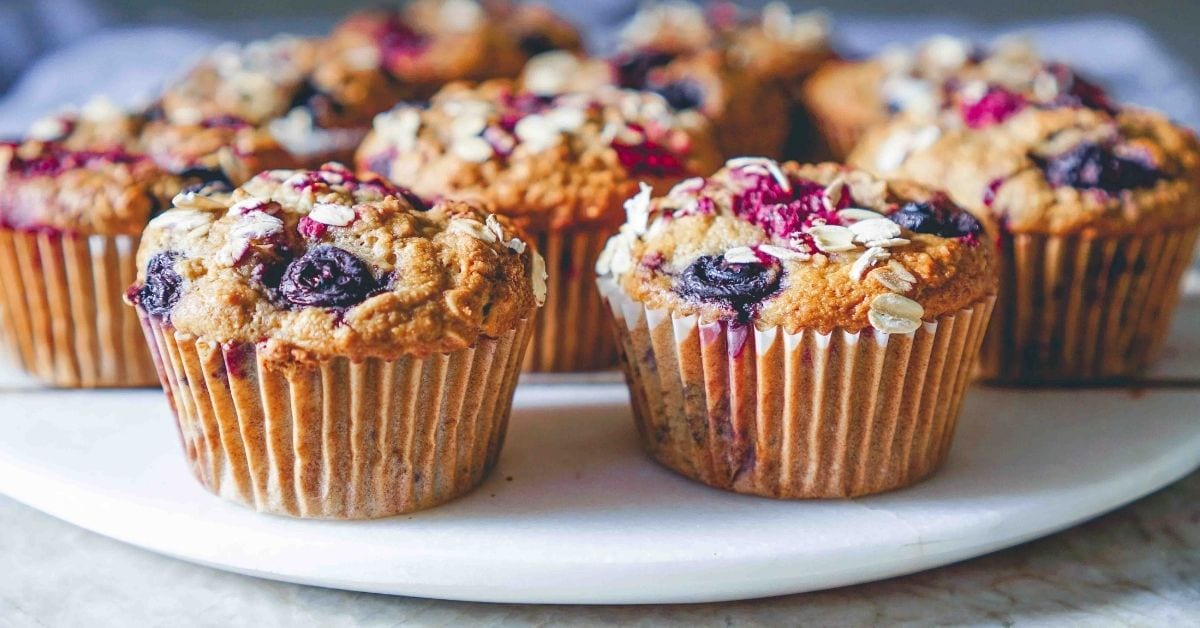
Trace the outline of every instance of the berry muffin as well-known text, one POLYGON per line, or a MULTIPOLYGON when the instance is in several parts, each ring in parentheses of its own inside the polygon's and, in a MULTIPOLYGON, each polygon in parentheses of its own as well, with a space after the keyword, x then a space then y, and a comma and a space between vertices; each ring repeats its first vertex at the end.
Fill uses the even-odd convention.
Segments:
POLYGON ((45 380, 63 387, 148 386, 157 382, 134 316, 112 296, 134 278, 137 239, 146 222, 186 186, 211 184, 229 189, 265 168, 296 165, 296 159, 281 147, 267 131, 231 118, 206 119, 194 124, 175 124, 151 114, 121 111, 104 100, 92 100, 79 111, 50 116, 34 124, 26 141, 8 145, 7 168, 0 168, 5 235, 0 244, 7 268, 25 273, 5 287, 3 319, 9 348, 15 348, 23 367, 45 380), (42 315, 47 307, 65 328, 51 333, 42 329, 56 319, 42 315), (62 273, 39 274, 38 269, 52 260, 62 273))
POLYGON ((829 152, 836 158, 845 158, 868 129, 901 114, 917 119, 935 120, 939 115, 960 118, 967 126, 978 128, 997 123, 1028 106, 1041 108, 1074 107, 1111 111, 1113 107, 1104 91, 1062 64, 1044 61, 1024 39, 1005 39, 986 55, 964 40, 944 35, 933 37, 913 49, 893 48, 868 61, 833 61, 821 67, 803 87, 803 101, 813 116, 829 152))
MULTIPOLYGON (((241 45, 226 44, 215 50, 164 91, 155 113, 171 126, 250 127, 258 132, 259 141, 273 141, 302 163, 315 166, 329 159, 348 161, 367 130, 374 115, 393 106, 410 93, 384 72, 375 60, 337 46, 336 42, 282 36, 241 45)), ((287 163, 274 163, 266 167, 292 167, 287 163)))
POLYGON ((101 149, 71 148, 61 142, 28 141, 0 143, 0 272, 5 277, 0 292, 0 318, 7 344, 26 371, 53 385, 65 387, 145 386, 155 383, 153 366, 140 339, 137 320, 120 305, 121 290, 135 277, 135 255, 142 229, 151 215, 165 206, 182 184, 180 179, 162 169, 146 156, 116 145, 101 149))
POLYGON ((547 308, 537 322, 526 369, 536 371, 585 371, 611 367, 616 360, 611 338, 586 336, 578 331, 606 330, 590 271, 607 239, 622 221, 621 203, 645 184, 662 189, 692 174, 710 172, 718 163, 706 122, 701 116, 677 116, 659 95, 611 88, 547 97, 515 90, 511 81, 495 80, 474 87, 456 83, 439 92, 426 108, 406 104, 376 118, 373 131, 360 148, 355 162, 360 170, 381 174, 427 199, 446 197, 476 199, 511 219, 533 236, 547 260, 553 280, 547 308))
POLYGON ((482 4, 473 0, 417 0, 399 11, 387 9, 368 10, 354 14, 337 26, 329 40, 333 48, 381 67, 404 88, 408 99, 427 99, 447 83, 458 80, 480 80, 516 76, 527 59, 532 55, 558 48, 577 49, 582 45, 579 35, 575 29, 546 9, 503 2, 482 4))
POLYGON ((138 278, 126 295, 140 317, 195 476, 214 494, 265 512, 303 517, 349 519, 382 517, 427 508, 465 493, 481 482, 498 457, 532 316, 545 294, 544 267, 537 252, 511 223, 459 200, 427 205, 376 177, 358 178, 340 165, 329 164, 316 171, 277 170, 261 173, 233 192, 202 190, 181 196, 147 227, 138 254, 138 278))
POLYGON ((1001 281, 996 317, 982 352, 982 375, 992 380, 1027 383, 1104 380, 1132 376, 1149 364, 1162 346, 1178 296, 1179 281, 1190 260, 1200 224, 1200 148, 1193 133, 1172 124, 1159 114, 1131 109, 1112 114, 1096 109, 1027 107, 1000 123, 977 129, 959 121, 934 125, 903 119, 870 131, 850 161, 897 178, 918 180, 944 187, 959 203, 998 223, 1002 250, 1001 281))
POLYGON ((725 156, 754 155, 778 156, 807 149, 788 140, 802 137, 806 116, 794 105, 801 81, 830 55, 827 23, 819 13, 795 14, 783 3, 770 3, 757 15, 743 16, 731 3, 719 4, 707 15, 695 4, 684 2, 653 3, 640 10, 621 32, 619 53, 611 60, 620 87, 654 91, 663 95, 678 110, 696 109, 713 120, 720 148, 725 156))
POLYGON ((855 497, 911 485, 933 472, 946 457, 969 374, 994 302, 995 250, 982 224, 941 194, 916 184, 886 181, 836 164, 802 165, 739 157, 711 177, 686 180, 661 197, 646 190, 626 202, 627 221, 609 244, 595 269, 613 316, 641 442, 652 458, 679 473, 718 488, 777 498, 855 497))

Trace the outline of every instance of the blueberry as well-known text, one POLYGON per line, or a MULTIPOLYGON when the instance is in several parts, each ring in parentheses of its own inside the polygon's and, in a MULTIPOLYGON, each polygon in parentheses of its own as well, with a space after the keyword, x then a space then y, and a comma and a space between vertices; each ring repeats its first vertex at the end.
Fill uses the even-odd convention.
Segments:
POLYGON ((684 297, 705 302, 715 302, 736 311, 740 322, 748 321, 761 302, 776 292, 780 284, 781 274, 778 265, 728 263, 723 256, 700 256, 678 276, 674 290, 684 297))
POLYGON ((666 84, 660 87, 656 87, 651 90, 662 96, 671 107, 679 111, 700 108, 704 100, 704 90, 697 82, 687 79, 681 79, 666 84))
POLYGON ((347 251, 333 246, 325 245, 312 248, 302 256, 291 261, 283 272, 279 285, 279 293, 289 304, 304 307, 346 308, 360 303, 378 289, 378 284, 367 264, 347 251))
POLYGON ((636 89, 644 89, 649 72, 653 69, 666 65, 672 61, 674 56, 665 52, 650 49, 646 49, 622 55, 613 60, 613 64, 616 70, 619 86, 623 88, 636 89))
POLYGON ((1150 187, 1162 178, 1162 173, 1144 160, 1129 158, 1115 154, 1111 148, 1092 143, 1085 142, 1066 152, 1050 157, 1033 156, 1034 160, 1044 172, 1047 181, 1054 187, 1072 187, 1080 189, 1097 189, 1110 192, 1136 188, 1150 187))
POLYGON ((180 177, 190 183, 185 187, 185 191, 199 191, 208 189, 214 191, 231 191, 234 186, 222 168, 214 168, 194 166, 185 169, 178 173, 180 177))
POLYGON ((167 319, 182 295, 183 279, 174 269, 174 265, 181 256, 178 252, 162 252, 151 257, 147 264, 145 282, 137 292, 136 301, 144 311, 150 315, 163 320, 167 319))
POLYGON ((981 223, 970 213, 960 209, 948 207, 944 201, 933 200, 928 202, 909 202, 888 217, 900 226, 916 233, 929 234, 947 238, 963 237, 978 234, 982 229, 981 223))
POLYGON ((557 49, 555 42, 546 34, 542 32, 534 32, 523 35, 519 38, 518 43, 519 48, 525 56, 530 57, 546 52, 557 49))
POLYGON ((298 108, 303 108, 308 110, 316 121, 342 115, 345 109, 344 105, 327 93, 319 89, 309 80, 305 80, 299 86, 288 107, 288 111, 298 108))

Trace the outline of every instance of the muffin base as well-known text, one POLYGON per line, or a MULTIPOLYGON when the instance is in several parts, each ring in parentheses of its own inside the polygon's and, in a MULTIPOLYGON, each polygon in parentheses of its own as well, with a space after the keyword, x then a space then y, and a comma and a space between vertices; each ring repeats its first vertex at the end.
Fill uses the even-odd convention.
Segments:
POLYGON ((3 337, 24 370, 55 386, 73 388, 151 386, 157 382, 154 367, 143 340, 136 315, 121 301, 126 289, 136 279, 137 236, 86 236, 48 231, 25 231, 0 228, 0 272, 5 278, 0 289, 0 323, 4 328, 3 337))
POLYGON ((995 300, 992 296, 958 312, 943 316, 911 334, 889 335, 870 330, 854 333, 837 330, 827 336, 808 329, 792 335, 780 328, 760 330, 718 322, 705 324, 636 303, 608 281, 601 287, 610 306, 642 446, 655 460, 683 475, 720 489, 775 498, 842 498, 884 492, 913 484, 937 470, 948 452, 965 387, 995 300))
POLYGON ((1000 292, 994 320, 984 342, 979 367, 981 378, 998 383, 1026 384, 1081 383, 1126 379, 1145 369, 1160 352, 1170 328, 1170 320, 1178 301, 1180 281, 1191 260, 1200 226, 1155 235, 1094 238, 1049 236, 1034 234, 1004 234, 1002 241, 1000 292))
POLYGON ((544 256, 549 275, 546 302, 534 319, 531 344, 523 365, 524 372, 585 372, 611 369, 617 365, 616 344, 605 318, 604 307, 595 284, 595 264, 612 233, 597 229, 581 229, 536 233, 537 250, 544 256))
POLYGON ((252 344, 222 344, 178 332, 138 310, 179 430, 193 475, 212 493, 262 512, 308 518, 365 519, 391 516, 432 507, 463 495, 480 484, 497 461, 504 438, 529 327, 524 321, 499 339, 482 338, 471 348, 421 359, 408 357, 393 361, 332 359, 310 364, 279 364, 266 360, 252 344))

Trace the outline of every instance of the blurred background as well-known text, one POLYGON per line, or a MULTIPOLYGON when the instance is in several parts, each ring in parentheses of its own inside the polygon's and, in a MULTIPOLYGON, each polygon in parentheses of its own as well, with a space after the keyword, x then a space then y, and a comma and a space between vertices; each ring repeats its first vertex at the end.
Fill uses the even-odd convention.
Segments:
MULTIPOLYGON (((326 32, 334 21, 357 8, 403 4, 378 0, 0 0, 0 134, 20 131, 32 116, 102 91, 126 102, 137 102, 198 53, 223 40, 243 40, 283 32, 310 34, 326 32)), ((1087 68, 1093 64, 1118 84, 1112 86, 1122 99, 1161 108, 1188 124, 1200 124, 1200 106, 1192 92, 1193 76, 1200 63, 1200 1, 1131 2, 1127 0, 1082 0, 1071 2, 1048 2, 1044 0, 961 0, 951 3, 933 0, 830 0, 826 3, 792 2, 799 9, 823 7, 833 19, 835 45, 842 54, 866 53, 889 41, 910 39, 942 30, 985 39, 998 33, 1036 27, 1038 44, 1048 53, 1087 68)), ((606 51, 619 25, 635 10, 641 0, 542 0, 586 30, 595 51, 606 51)), ((765 2, 751 0, 740 4, 756 8, 765 2)))

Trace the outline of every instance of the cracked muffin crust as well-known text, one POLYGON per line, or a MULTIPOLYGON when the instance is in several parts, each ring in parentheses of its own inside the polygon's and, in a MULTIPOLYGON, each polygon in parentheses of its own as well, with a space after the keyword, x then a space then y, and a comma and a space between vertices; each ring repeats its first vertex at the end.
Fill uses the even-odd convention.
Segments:
POLYGON ((639 180, 666 186, 691 174, 707 172, 717 163, 706 120, 696 116, 676 115, 659 95, 606 87, 592 93, 573 93, 547 97, 516 90, 511 81, 495 80, 476 86, 453 84, 438 93, 426 108, 404 104, 376 118, 374 129, 356 153, 358 169, 378 173, 426 198, 449 196, 479 199, 530 230, 563 229, 575 225, 615 226, 621 219, 621 201, 636 192, 639 180))
POLYGON ((1027 40, 1019 39, 1003 40, 987 52, 962 39, 940 34, 910 48, 894 47, 866 61, 833 61, 821 67, 804 85, 803 98, 838 156, 844 156, 867 129, 902 114, 917 119, 956 118, 970 128, 983 128, 1000 123, 1026 108, 1048 109, 1064 107, 1114 111, 1115 107, 1101 88, 1083 78, 1068 66, 1043 59, 1027 40))
POLYGON ((1015 114, 1003 124, 977 130, 953 120, 938 125, 904 118, 870 132, 849 162, 885 175, 944 187, 958 202, 982 215, 994 217, 1007 232, 1102 236, 1155 232, 1200 223, 1200 145, 1192 131, 1176 126, 1158 113, 1127 108, 1115 114, 1084 108, 1030 109, 1015 114))
POLYGON ((865 172, 830 163, 817 165, 780 164, 763 158, 735 158, 710 178, 684 180, 665 195, 653 199, 648 187, 625 204, 628 218, 597 264, 597 274, 611 277, 629 297, 651 309, 664 309, 680 315, 698 315, 702 323, 722 321, 765 328, 781 327, 792 333, 804 329, 857 331, 870 326, 887 333, 910 333, 922 323, 976 304, 995 291, 995 250, 981 223, 940 194, 913 183, 886 182, 865 172))
POLYGON ((275 170, 262 173, 231 193, 207 188, 179 195, 172 208, 149 223, 138 253, 138 281, 128 292, 130 302, 177 331, 216 341, 257 344, 258 353, 283 362, 339 357, 397 359, 404 356, 420 357, 471 347, 481 336, 496 338, 515 328, 545 297, 545 275, 540 256, 511 223, 461 201, 444 201, 428 207, 408 192, 373 176, 357 177, 338 164, 329 164, 316 171, 275 170))

